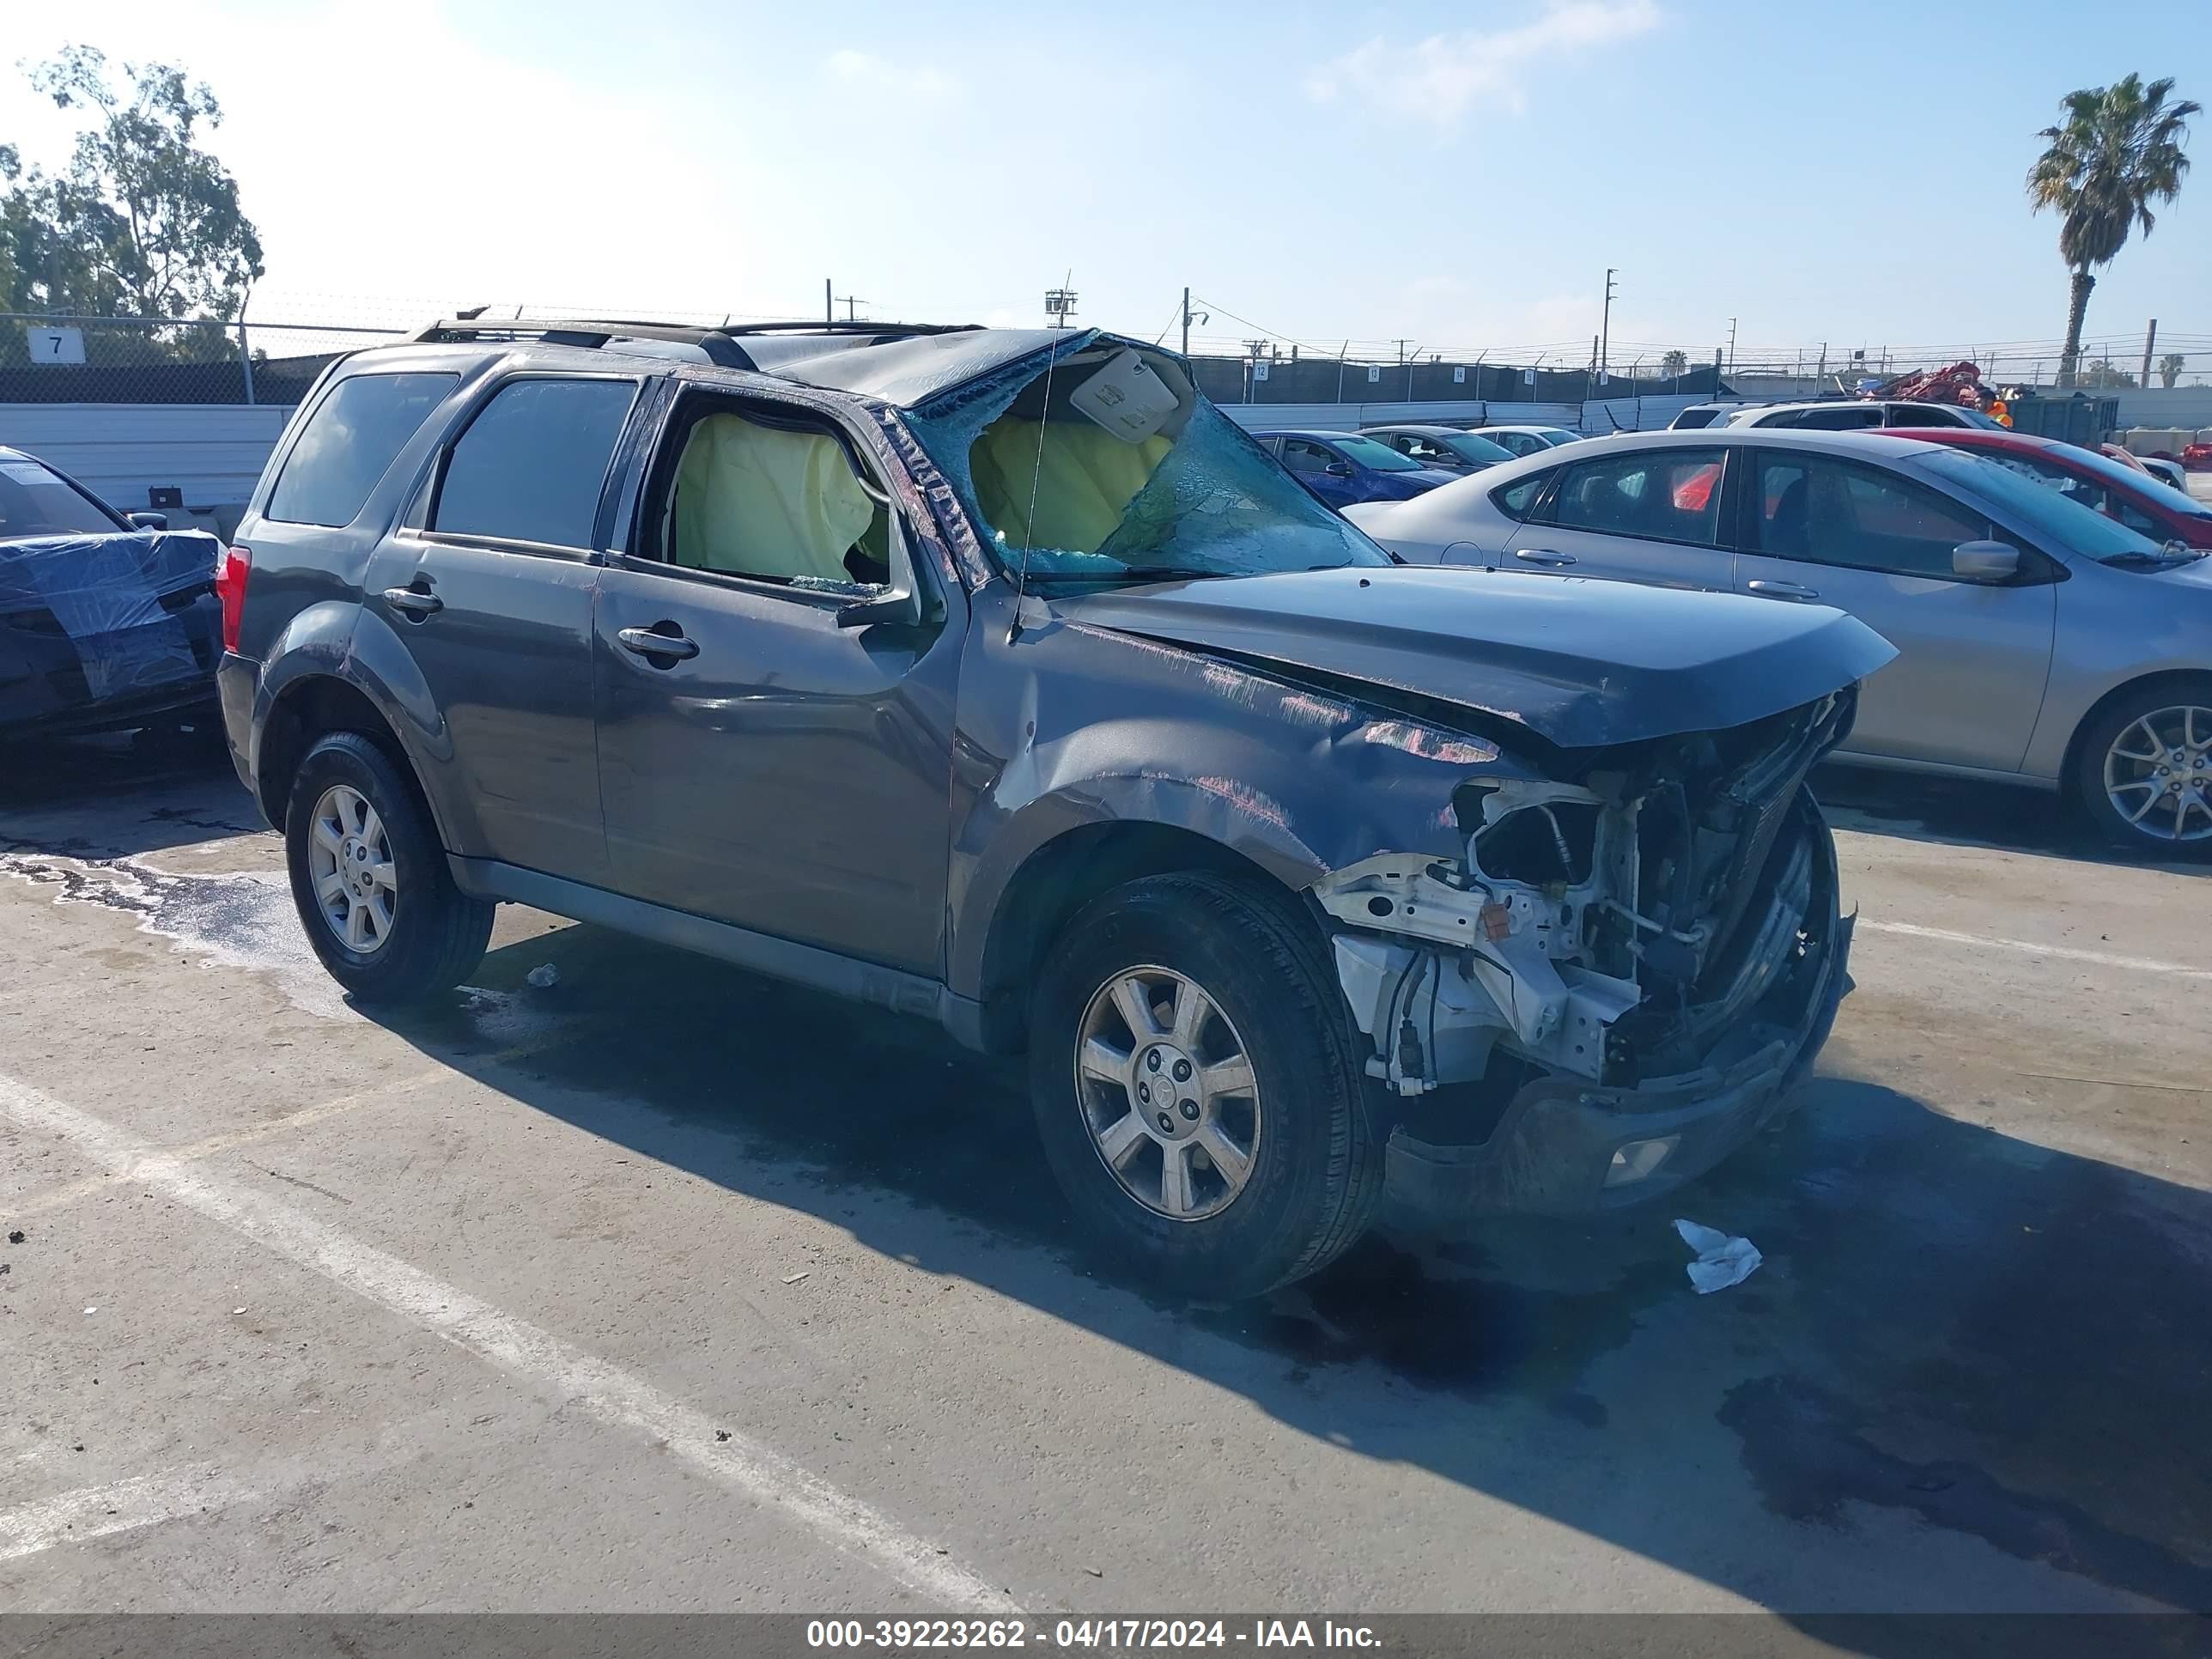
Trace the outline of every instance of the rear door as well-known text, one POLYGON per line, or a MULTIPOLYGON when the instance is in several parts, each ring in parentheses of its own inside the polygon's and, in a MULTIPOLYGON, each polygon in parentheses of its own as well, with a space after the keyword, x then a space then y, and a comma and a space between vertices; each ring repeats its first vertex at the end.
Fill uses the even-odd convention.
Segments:
POLYGON ((599 793, 591 684, 592 617, 602 498, 614 450, 641 388, 637 377, 526 374, 495 382, 476 400, 441 455, 404 527, 377 563, 363 604, 391 625, 428 684, 439 745, 453 769, 481 844, 465 851, 586 884, 605 884, 609 869, 599 793))
POLYGON ((1723 489, 1728 450, 1722 446, 1616 449, 1607 444, 1589 459, 1566 464, 1538 515, 1510 540, 1500 566, 1659 586, 1727 592, 1734 586, 1734 556, 1721 535, 1723 489))
POLYGON ((922 974, 938 973, 949 844, 951 740, 961 634, 965 598, 941 589, 924 565, 925 622, 841 626, 840 612, 884 591, 902 561, 903 520, 884 488, 880 462, 858 433, 800 406, 694 388, 679 396, 650 464, 626 551, 603 573, 592 671, 609 848, 617 884, 623 893, 756 931, 922 974))
POLYGON ((1849 611, 1888 639, 1900 654, 1866 682, 1848 751, 2002 771, 2018 770, 2042 703, 2051 660, 2056 617, 2056 585, 2041 579, 2041 556, 2022 548, 2024 580, 1991 584, 1960 578, 1952 571, 1952 550, 1961 542, 1989 538, 1993 526, 1978 510, 1878 465, 1778 446, 1743 449, 1742 544, 1735 566, 1743 591, 1776 602, 1827 604, 1849 611))

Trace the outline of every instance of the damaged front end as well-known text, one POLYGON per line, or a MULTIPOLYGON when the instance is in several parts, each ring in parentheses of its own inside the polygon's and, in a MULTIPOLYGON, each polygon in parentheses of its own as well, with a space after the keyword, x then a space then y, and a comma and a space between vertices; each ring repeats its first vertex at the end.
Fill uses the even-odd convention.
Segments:
POLYGON ((1847 733, 1856 694, 1850 689, 1738 727, 1582 752, 1567 778, 1471 777, 1453 795, 1459 855, 1378 854, 1329 873, 1311 890, 1334 926, 1334 959, 1355 1022, 1375 1045, 1368 1069, 1400 1102, 1387 1161, 1394 1196, 1416 1211, 1449 1216, 1480 1210, 1577 1213, 1651 1198, 1708 1170, 1775 1114, 1824 1041, 1847 983, 1850 922, 1839 915, 1833 842, 1804 781, 1812 765, 1847 733))

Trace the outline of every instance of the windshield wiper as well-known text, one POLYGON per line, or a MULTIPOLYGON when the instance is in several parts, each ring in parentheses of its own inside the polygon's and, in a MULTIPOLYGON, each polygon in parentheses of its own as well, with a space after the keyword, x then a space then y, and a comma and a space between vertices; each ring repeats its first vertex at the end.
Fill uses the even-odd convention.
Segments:
POLYGON ((2176 546, 2158 550, 2130 550, 2104 557, 2100 562, 2110 567, 2143 568, 2160 568, 2191 562, 2208 556, 2205 550, 2176 546))
POLYGON ((1029 583, 1078 581, 1139 582, 1173 580, 1224 579, 1242 573, 1170 565, 1139 565, 1094 571, 1031 571, 1028 578, 1029 583))

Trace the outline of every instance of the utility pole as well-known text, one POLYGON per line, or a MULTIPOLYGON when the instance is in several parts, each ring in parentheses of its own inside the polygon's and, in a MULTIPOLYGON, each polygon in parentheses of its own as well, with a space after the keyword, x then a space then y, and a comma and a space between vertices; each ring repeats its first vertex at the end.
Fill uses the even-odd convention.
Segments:
POLYGON ((2156 337, 2157 319, 2154 318, 2148 323, 2143 349, 2140 385, 2144 389, 2149 389, 2153 352, 2156 337))
POLYGON ((1609 368, 1609 315, 1611 301, 1614 295, 1616 268, 1606 268, 1604 302, 1601 318, 1601 332, 1598 359, 1598 367, 1602 375, 1609 368))
POLYGON ((1735 371, 1737 329, 1737 318, 1732 317, 1730 320, 1728 351, 1728 371, 1732 374, 1735 371))
POLYGON ((1181 337, 1182 356, 1187 359, 1189 352, 1189 335, 1192 314, 1191 308, 1191 291, 1187 284, 1183 289, 1181 317, 1182 331, 1181 337))
POLYGON ((830 277, 824 278, 825 322, 834 322, 833 283, 830 277))

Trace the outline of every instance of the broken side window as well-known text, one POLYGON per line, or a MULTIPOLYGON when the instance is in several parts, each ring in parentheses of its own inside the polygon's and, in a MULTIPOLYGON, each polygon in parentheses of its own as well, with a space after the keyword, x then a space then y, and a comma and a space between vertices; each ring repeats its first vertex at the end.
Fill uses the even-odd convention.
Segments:
POLYGON ((1165 354, 1086 334, 1054 347, 1045 367, 1034 357, 921 404, 908 422, 983 529, 994 556, 1009 572, 1024 564, 1031 582, 1237 575, 1389 563, 1389 556, 1291 479, 1259 445, 1198 392, 1178 362, 1165 354))
POLYGON ((672 565, 794 586, 865 594, 882 591, 890 582, 890 497, 878 482, 863 471, 846 441, 825 422, 798 413, 704 396, 679 410, 677 429, 665 447, 657 496, 648 515, 660 557, 672 565))

